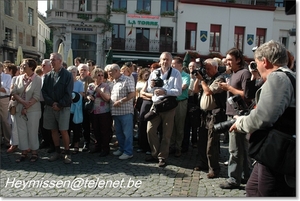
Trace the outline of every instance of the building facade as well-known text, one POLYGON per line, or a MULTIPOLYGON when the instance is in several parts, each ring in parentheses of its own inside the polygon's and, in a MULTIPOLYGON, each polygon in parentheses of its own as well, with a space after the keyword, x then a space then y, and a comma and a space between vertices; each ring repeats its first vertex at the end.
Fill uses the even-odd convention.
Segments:
POLYGON ((38 24, 37 1, 11 0, 4 0, 0 2, 0 10, 1 8, 0 17, 0 29, 3 34, 0 35, 0 61, 9 60, 15 62, 17 54, 18 47, 21 46, 23 51, 23 59, 28 57, 33 58, 39 61, 40 57, 38 53, 37 41, 38 35, 38 29, 37 31, 38 24))
POLYGON ((73 49, 73 57, 80 57, 84 60, 93 59, 99 66, 104 66, 106 53, 112 47, 114 54, 113 61, 117 63, 132 61, 140 65, 147 65, 158 60, 161 52, 168 51, 175 55, 183 55, 187 51, 199 57, 224 56, 227 50, 233 47, 240 48, 250 60, 253 56, 252 48, 272 39, 281 41, 294 55, 296 50, 295 37, 289 34, 289 30, 296 27, 296 15, 285 15, 283 0, 191 0, 145 0, 141 1, 131 0, 48 0, 48 6, 46 23, 53 31, 53 52, 57 51, 60 43, 64 44, 64 59, 69 49, 73 49))
POLYGON ((44 54, 46 53, 46 45, 45 41, 48 40, 50 40, 50 29, 45 23, 45 17, 39 13, 38 14, 38 43, 37 45, 38 49, 38 53, 40 56, 40 61, 41 61, 46 58, 44 58, 44 54))

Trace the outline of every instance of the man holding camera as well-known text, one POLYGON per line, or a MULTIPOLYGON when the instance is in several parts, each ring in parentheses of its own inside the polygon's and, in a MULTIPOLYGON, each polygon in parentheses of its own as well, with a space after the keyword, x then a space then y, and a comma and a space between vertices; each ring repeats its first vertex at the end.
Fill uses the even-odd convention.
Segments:
MULTIPOLYGON (((148 121, 147 130, 147 134, 148 140, 151 150, 151 156, 147 157, 145 161, 159 161, 158 166, 161 167, 165 166, 165 160, 168 158, 169 152, 170 139, 173 131, 174 123, 174 119, 176 107, 167 111, 160 112, 152 119, 148 121), (160 140, 157 134, 157 129, 161 123, 163 132, 162 135, 162 139, 160 140)), ((181 75, 179 71, 171 67, 172 57, 171 53, 167 52, 163 52, 160 57, 160 62, 161 68, 157 69, 160 73, 160 77, 163 81, 163 86, 159 87, 155 86, 155 82, 157 82, 157 72, 153 71, 150 75, 148 80, 148 84, 147 91, 152 91, 153 93, 152 99, 154 104, 166 97, 173 96, 176 102, 176 97, 181 95, 182 91, 182 80, 181 75)))
MULTIPOLYGON (((285 161, 281 154, 283 153, 291 154, 290 150, 281 150, 280 153, 276 153, 276 149, 272 146, 278 144, 279 140, 280 132, 291 136, 296 134, 296 103, 295 88, 296 74, 286 67, 288 59, 285 47, 278 42, 272 40, 259 46, 254 53, 255 62, 260 75, 264 82, 261 88, 256 92, 256 108, 252 110, 248 116, 243 116, 237 117, 236 122, 230 127, 230 132, 239 132, 240 137, 244 135, 243 133, 251 133, 250 141, 256 134, 263 135, 268 133, 268 137, 274 135, 271 141, 272 145, 271 157, 268 157, 269 161, 278 158, 279 165, 274 167, 265 164, 266 161, 257 162, 254 167, 246 186, 246 196, 296 196, 295 186, 296 184, 295 179, 292 183, 292 178, 284 174, 286 173, 279 171, 285 161), (262 129, 260 133, 255 132, 262 129), (276 154, 280 155, 279 158, 276 154)), ((296 169, 295 164, 296 158, 287 161, 287 167, 291 167, 294 161, 294 169, 296 169)), ((262 146, 267 147, 267 142, 262 146)))
MULTIPOLYGON (((234 189, 239 188, 242 181, 242 173, 244 181, 248 179, 250 175, 250 171, 248 159, 248 141, 246 137, 246 134, 242 134, 234 131, 229 133, 229 149, 230 157, 228 163, 228 178, 226 182, 220 184, 220 188, 225 189, 234 189)), ((227 65, 231 68, 232 74, 228 84, 224 82, 219 83, 219 87, 227 92, 227 99, 235 95, 240 95, 244 100, 244 93, 247 80, 251 78, 251 73, 246 69, 244 67, 245 63, 243 53, 239 49, 235 48, 231 48, 226 54, 227 65)), ((233 106, 226 102, 226 115, 228 116, 228 120, 232 120, 234 115, 237 115, 237 112, 233 106)))
POLYGON ((199 92, 200 88, 199 81, 203 90, 200 102, 200 107, 202 111, 201 117, 202 121, 199 133, 198 146, 198 153, 200 160, 200 166, 196 167, 195 170, 202 170, 209 169, 209 173, 207 174, 207 178, 211 179, 219 176, 220 169, 219 164, 219 134, 214 131, 214 124, 221 122, 226 120, 225 110, 226 106, 225 104, 226 100, 226 91, 219 88, 218 83, 223 81, 224 83, 225 79, 218 71, 218 64, 216 60, 210 59, 206 59, 204 63, 205 65, 206 75, 211 78, 209 81, 204 81, 202 73, 197 72, 195 75, 197 79, 195 82, 195 92, 199 92))

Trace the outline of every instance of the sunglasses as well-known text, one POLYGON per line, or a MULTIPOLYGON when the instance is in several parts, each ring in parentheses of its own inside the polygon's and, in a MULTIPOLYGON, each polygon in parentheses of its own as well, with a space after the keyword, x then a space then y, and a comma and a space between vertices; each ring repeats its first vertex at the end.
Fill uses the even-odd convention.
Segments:
POLYGON ((98 74, 98 77, 103 76, 101 77, 105 76, 102 74, 98 74))

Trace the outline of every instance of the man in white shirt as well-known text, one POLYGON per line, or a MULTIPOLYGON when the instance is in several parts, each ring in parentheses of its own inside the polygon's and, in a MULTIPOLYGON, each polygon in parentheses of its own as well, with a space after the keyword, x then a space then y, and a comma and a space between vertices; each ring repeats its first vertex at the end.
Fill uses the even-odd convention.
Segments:
POLYGON ((11 75, 7 74, 6 75, 3 71, 4 66, 0 61, 0 136, 4 138, 4 141, 5 145, 9 147, 10 146, 9 141, 10 143, 11 131, 11 127, 9 123, 8 122, 8 108, 10 92, 11 79, 11 75))

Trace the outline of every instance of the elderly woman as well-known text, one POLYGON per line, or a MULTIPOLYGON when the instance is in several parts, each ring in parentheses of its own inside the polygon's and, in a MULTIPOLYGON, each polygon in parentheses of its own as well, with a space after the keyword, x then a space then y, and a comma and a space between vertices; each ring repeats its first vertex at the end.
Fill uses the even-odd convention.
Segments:
POLYGON ((101 152, 100 153, 99 157, 103 157, 108 155, 110 150, 109 144, 112 133, 112 118, 110 110, 110 89, 109 84, 105 83, 104 76, 104 71, 100 68, 96 68, 91 72, 91 76, 95 83, 90 83, 88 87, 88 93, 87 98, 94 101, 94 106, 91 117, 92 121, 92 125, 94 133, 96 139, 95 148, 91 153, 101 152))
POLYGON ((20 157, 15 162, 20 162, 25 160, 27 156, 28 152, 27 150, 31 150, 31 156, 30 161, 35 162, 38 158, 37 151, 39 147, 38 130, 38 123, 41 116, 40 96, 41 90, 41 78, 34 73, 35 69, 37 65, 34 59, 29 58, 23 60, 20 66, 24 69, 24 74, 17 77, 13 87, 12 94, 14 98, 18 103, 16 107, 16 122, 18 126, 19 148, 22 152, 20 157))
MULTIPOLYGON (((75 109, 75 103, 73 102, 71 106, 71 111, 69 123, 69 128, 68 132, 70 137, 71 129, 73 132, 73 136, 72 143, 70 147, 70 148, 74 148, 73 154, 77 154, 79 151, 79 145, 80 137, 82 134, 82 122, 74 122, 74 119, 73 119, 75 112, 72 108, 74 107, 75 109)), ((82 82, 79 80, 77 80, 77 75, 78 71, 76 66, 70 66, 66 69, 73 75, 73 92, 79 93, 83 98, 84 92, 84 87, 83 82, 82 82)), ((82 110, 81 110, 77 112, 81 112, 81 116, 82 114, 82 110)))

